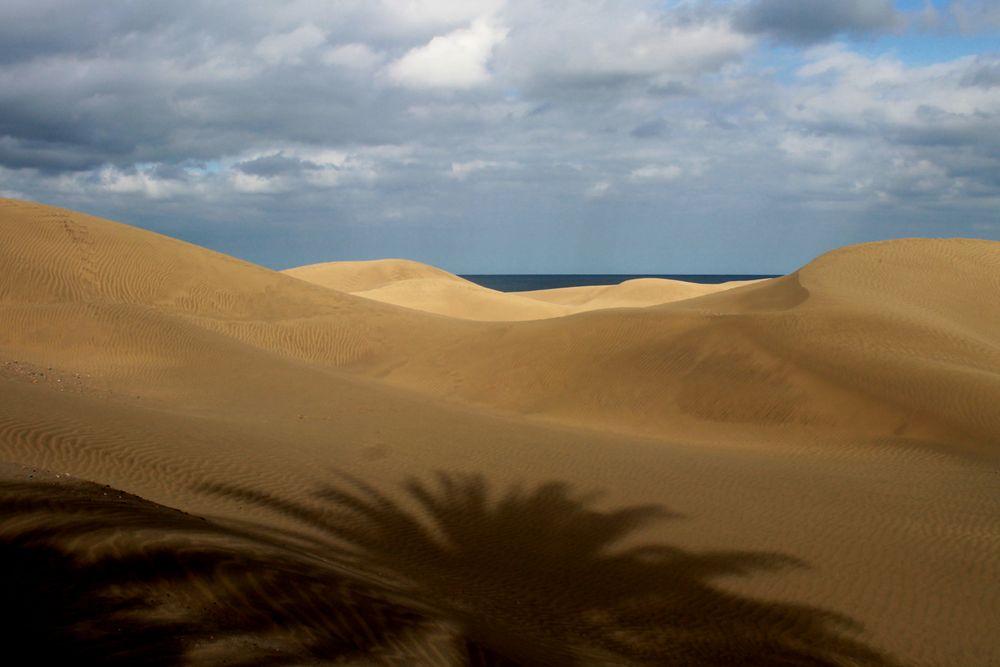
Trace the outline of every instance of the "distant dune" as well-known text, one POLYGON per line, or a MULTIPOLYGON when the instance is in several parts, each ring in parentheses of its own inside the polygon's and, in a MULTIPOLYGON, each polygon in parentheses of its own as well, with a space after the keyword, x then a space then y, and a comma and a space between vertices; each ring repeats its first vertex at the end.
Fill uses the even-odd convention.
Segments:
POLYGON ((285 270, 286 274, 314 284, 344 292, 355 292, 372 290, 405 281, 432 279, 463 284, 472 284, 456 275, 429 265, 405 259, 383 259, 364 261, 345 261, 314 264, 285 270))
POLYGON ((34 646, 39 660, 163 664, 311 664, 341 660, 363 664, 1000 665, 995 625, 1000 585, 1000 243, 962 239, 904 239, 842 248, 778 279, 711 287, 649 278, 620 284, 504 295, 438 269, 406 260, 330 263, 277 272, 127 225, 39 204, 0 199, 0 463, 0 622, 17 646, 34 646))
POLYGON ((740 282, 717 284, 698 284, 666 279, 637 279, 610 286, 590 286, 512 293, 505 293, 486 288, 435 267, 407 260, 394 259, 317 264, 285 270, 285 274, 322 286, 378 301, 454 318, 483 321, 519 321, 554 318, 580 312, 611 308, 646 307, 701 296, 744 284, 740 282))

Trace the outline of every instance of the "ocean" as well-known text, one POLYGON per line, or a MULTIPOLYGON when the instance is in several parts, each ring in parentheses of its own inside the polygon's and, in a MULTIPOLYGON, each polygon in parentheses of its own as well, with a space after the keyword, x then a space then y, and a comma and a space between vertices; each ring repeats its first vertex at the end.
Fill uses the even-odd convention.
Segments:
POLYGON ((461 277, 485 287, 504 292, 513 292, 593 285, 611 285, 638 278, 660 278, 705 284, 716 284, 724 282, 740 280, 752 280, 779 277, 775 275, 739 274, 665 274, 661 275, 647 274, 478 274, 476 275, 462 275, 461 277))

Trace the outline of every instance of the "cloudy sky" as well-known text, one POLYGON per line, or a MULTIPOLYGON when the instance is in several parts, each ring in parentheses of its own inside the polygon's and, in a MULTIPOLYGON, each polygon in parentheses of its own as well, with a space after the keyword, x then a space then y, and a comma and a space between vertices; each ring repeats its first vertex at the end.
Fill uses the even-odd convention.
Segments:
POLYGON ((138 225, 277 268, 336 259, 410 257, 460 272, 778 273, 791 270, 827 249, 854 242, 903 236, 966 236, 1000 239, 1000 0, 558 0, 172 0, 4 0, 0 5, 0 194, 74 208, 138 225))

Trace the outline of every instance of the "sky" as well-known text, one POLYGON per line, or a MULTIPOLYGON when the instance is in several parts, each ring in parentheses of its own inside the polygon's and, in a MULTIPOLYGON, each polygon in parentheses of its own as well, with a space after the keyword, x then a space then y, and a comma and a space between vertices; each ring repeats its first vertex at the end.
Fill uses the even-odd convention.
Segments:
POLYGON ((1000 0, 313 0, 258 1, 3 0, 0 4, 0 196, 24 198, 105 216, 276 268, 333 260, 406 257, 462 273, 785 273, 832 248, 865 241, 910 236, 1000 238, 1000 0))

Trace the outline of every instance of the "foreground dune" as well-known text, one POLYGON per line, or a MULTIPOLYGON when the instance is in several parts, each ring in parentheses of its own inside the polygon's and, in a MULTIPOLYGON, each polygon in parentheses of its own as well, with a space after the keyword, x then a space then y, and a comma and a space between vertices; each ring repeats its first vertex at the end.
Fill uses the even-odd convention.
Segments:
MULTIPOLYGON (((997 488, 1000 385, 999 243, 965 240, 904 240, 844 248, 786 277, 656 305, 606 294, 605 307, 532 321, 474 321, 464 309, 484 307, 478 290, 469 304, 442 298, 453 317, 348 293, 374 291, 406 295, 405 282, 455 281, 416 265, 415 273, 375 272, 361 282, 316 284, 141 230, 60 209, 4 199, 0 203, 0 439, 0 481, 3 620, 12 638, 38 649, 39 659, 170 664, 307 664, 340 660, 379 664, 984 665, 1000 663, 1000 645, 993 631, 1000 594, 1000 494, 997 488)), ((604 287, 574 292, 516 295, 545 308, 599 303, 604 287)), ((665 285, 619 285, 620 289, 665 293, 665 285)), ((496 309, 522 305, 497 292, 496 309)))

